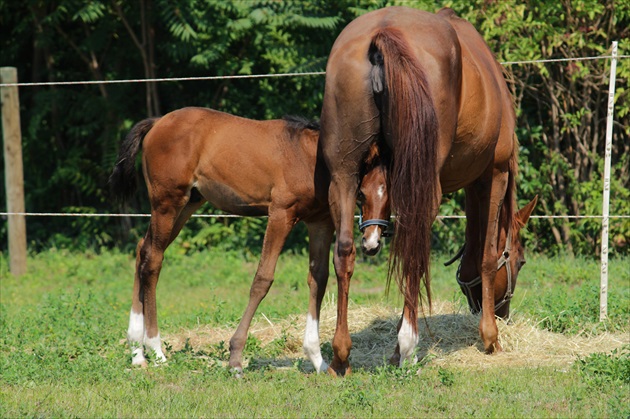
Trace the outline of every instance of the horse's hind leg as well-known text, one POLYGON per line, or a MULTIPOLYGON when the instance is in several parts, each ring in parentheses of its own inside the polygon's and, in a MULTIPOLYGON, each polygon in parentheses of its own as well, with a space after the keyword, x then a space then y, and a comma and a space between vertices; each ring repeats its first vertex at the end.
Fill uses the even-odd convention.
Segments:
POLYGON ((285 211, 274 212, 270 210, 269 218, 263 243, 261 258, 251 287, 249 301, 238 327, 230 341, 230 357, 229 364, 234 370, 239 377, 242 372, 242 355, 247 337, 247 333, 254 315, 260 303, 267 293, 273 282, 276 264, 285 242, 288 235, 295 223, 294 219, 285 211))
POLYGON ((323 359, 321 353, 319 331, 319 325, 321 306, 328 280, 329 270, 329 260, 330 248, 333 238, 334 228, 331 219, 320 223, 307 223, 309 235, 309 271, 308 275, 309 295, 309 303, 303 344, 303 348, 305 353, 311 361, 317 373, 327 371, 328 365, 323 359))

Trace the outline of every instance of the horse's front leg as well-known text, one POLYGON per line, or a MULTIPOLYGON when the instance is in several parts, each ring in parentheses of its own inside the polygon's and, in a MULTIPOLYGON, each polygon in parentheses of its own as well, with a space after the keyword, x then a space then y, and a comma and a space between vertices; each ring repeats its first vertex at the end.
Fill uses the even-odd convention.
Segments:
POLYGON ((242 354, 247 338, 248 330, 254 315, 261 301, 267 294, 273 282, 277 261, 288 235, 295 223, 295 219, 284 211, 274 211, 270 209, 269 217, 262 248, 261 258, 251 287, 249 301, 238 327, 230 341, 230 355, 229 364, 238 378, 242 373, 242 354))
POLYGON ((489 354, 503 350, 498 339, 498 330, 495 313, 495 279, 497 271, 498 250, 497 243, 499 217, 507 185, 508 177, 507 173, 494 169, 492 184, 489 192, 482 194, 481 205, 481 214, 488 214, 488 217, 480 217, 483 237, 482 245, 483 249, 481 264, 482 294, 482 315, 479 326, 480 336, 484 345, 485 352, 489 354))
POLYGON ((333 238, 334 228, 330 219, 320 223, 308 223, 307 226, 309 234, 309 271, 308 275, 309 295, 309 304, 304 335, 303 348, 305 353, 312 363, 315 369, 319 373, 328 370, 328 365, 323 359, 321 353, 319 330, 319 326, 321 306, 328 280, 329 270, 329 261, 330 247, 333 238))

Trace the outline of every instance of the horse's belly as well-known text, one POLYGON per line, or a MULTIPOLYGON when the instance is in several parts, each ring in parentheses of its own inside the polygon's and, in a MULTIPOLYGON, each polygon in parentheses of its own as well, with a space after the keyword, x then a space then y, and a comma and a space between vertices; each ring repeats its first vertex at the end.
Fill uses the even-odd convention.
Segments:
POLYGON ((240 191, 222 183, 214 182, 204 182, 202 185, 197 183, 194 185, 208 202, 216 208, 230 214, 246 216, 261 216, 268 215, 268 211, 270 202, 270 198, 264 194, 257 196, 249 196, 240 191))
POLYGON ((440 182, 443 193, 449 193, 454 192, 467 186, 477 180, 488 168, 492 163, 493 149, 487 149, 477 154, 463 151, 459 152, 453 149, 445 162, 440 175, 440 182))

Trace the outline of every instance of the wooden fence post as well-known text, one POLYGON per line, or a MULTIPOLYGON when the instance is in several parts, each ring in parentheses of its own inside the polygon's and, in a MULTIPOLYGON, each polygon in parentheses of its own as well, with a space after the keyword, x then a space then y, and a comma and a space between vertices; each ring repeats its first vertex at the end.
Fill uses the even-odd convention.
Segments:
MULTIPOLYGON (((9 265, 11 273, 17 276, 24 274, 26 270, 26 224, 24 215, 11 215, 11 213, 25 213, 21 130, 20 123, 18 86, 2 86, 0 90, 2 113, 2 121, 4 144, 5 179, 8 220, 9 265)), ((1 84, 17 83, 17 69, 13 67, 1 67, 0 72, 0 80, 1 84)))

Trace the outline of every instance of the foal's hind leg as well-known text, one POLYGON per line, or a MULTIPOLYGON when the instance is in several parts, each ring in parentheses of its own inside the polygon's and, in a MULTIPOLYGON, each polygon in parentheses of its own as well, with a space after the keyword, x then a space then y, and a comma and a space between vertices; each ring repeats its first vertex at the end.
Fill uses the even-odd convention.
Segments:
POLYGON ((330 247, 333 237, 334 227, 330 219, 320 223, 311 223, 307 224, 309 235, 309 271, 308 275, 309 295, 309 303, 303 344, 303 348, 305 353, 311 361, 317 373, 327 371, 328 365, 323 359, 321 353, 319 331, 319 323, 321 306, 328 280, 329 270, 329 261, 330 247))
POLYGON ((143 354, 142 343, 146 346, 147 351, 154 351, 156 363, 162 362, 166 360, 161 348, 161 342, 157 326, 156 293, 156 287, 163 260, 163 254, 168 244, 173 224, 173 217, 153 211, 149 228, 144 238, 138 243, 136 263, 136 270, 128 335, 128 340, 133 352, 132 365, 147 365, 143 354))
POLYGON ((238 377, 242 372, 242 354, 247 338, 247 333, 254 315, 260 303, 267 293, 273 282, 276 264, 285 242, 288 235, 296 221, 285 211, 274 212, 270 210, 268 222, 264 239, 261 257, 250 291, 250 296, 249 301, 238 327, 230 341, 230 357, 229 364, 234 370, 238 377))
POLYGON ((160 208, 152 212, 150 226, 144 238, 139 241, 137 248, 136 269, 128 331, 127 335, 129 344, 132 349, 132 365, 147 366, 143 351, 143 345, 150 351, 154 351, 156 362, 164 362, 166 359, 163 353, 157 325, 156 288, 164 253, 168 245, 172 242, 192 213, 199 207, 201 203, 187 204, 184 209, 177 216, 178 208, 160 208))

